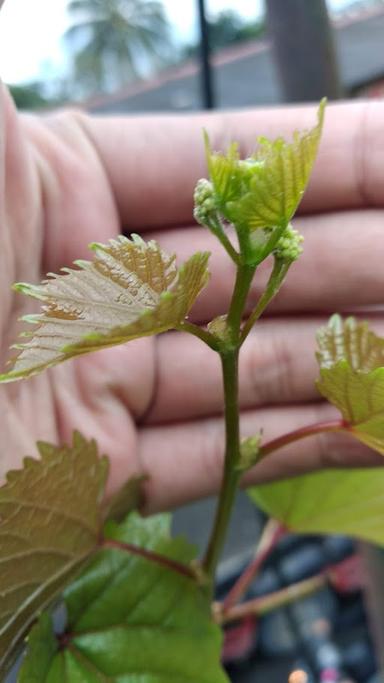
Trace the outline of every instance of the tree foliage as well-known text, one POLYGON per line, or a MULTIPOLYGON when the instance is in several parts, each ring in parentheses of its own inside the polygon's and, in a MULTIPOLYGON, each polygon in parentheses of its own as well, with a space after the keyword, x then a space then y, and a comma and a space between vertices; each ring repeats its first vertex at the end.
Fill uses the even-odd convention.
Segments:
MULTIPOLYGON (((209 36, 210 46, 213 52, 223 48, 250 40, 256 40, 262 38, 265 34, 265 23, 263 20, 251 21, 246 21, 235 10, 222 10, 215 19, 208 19, 209 36)), ((199 44, 196 42, 185 46, 183 53, 185 57, 197 56, 199 49, 199 44)))
POLYGON ((142 72, 143 67, 160 61, 168 49, 170 38, 168 25, 162 4, 156 0, 82 0, 71 0, 68 5, 69 14, 73 19, 73 23, 66 33, 66 41, 73 55, 74 78, 86 91, 105 90, 127 83, 142 72))

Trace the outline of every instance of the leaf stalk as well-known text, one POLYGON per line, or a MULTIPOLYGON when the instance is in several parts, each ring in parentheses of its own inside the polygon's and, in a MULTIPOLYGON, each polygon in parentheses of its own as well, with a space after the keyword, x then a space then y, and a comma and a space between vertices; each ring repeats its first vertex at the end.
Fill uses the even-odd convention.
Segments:
POLYGON ((280 523, 273 519, 269 519, 264 528, 261 537, 257 546, 254 558, 244 571, 240 576, 226 597, 223 604, 223 613, 226 614, 235 604, 239 602, 257 575, 260 569, 280 539, 285 533, 285 529, 280 523))
POLYGON ((317 423, 296 429, 272 440, 261 446, 259 456, 260 454, 259 461, 271 453, 290 444, 307 437, 314 436, 323 433, 349 431, 349 425, 342 419, 336 419, 317 423))
POLYGON ((195 336, 208 345, 212 350, 218 351, 218 343, 216 338, 206 329, 202 328, 195 324, 188 321, 189 320, 185 320, 179 324, 176 329, 189 333, 195 336))
POLYGON ((285 278, 291 264, 291 263, 276 258, 274 264, 268 283, 255 308, 246 322, 241 333, 241 343, 242 345, 255 323, 260 317, 270 302, 278 292, 285 278))
POLYGON ((228 611, 223 611, 223 606, 220 604, 214 604, 214 613, 216 622, 222 625, 247 617, 251 615, 261 616, 271 611, 282 607, 312 594, 322 588, 327 583, 327 573, 322 573, 291 585, 265 596, 259 597, 253 599, 234 606, 228 611))

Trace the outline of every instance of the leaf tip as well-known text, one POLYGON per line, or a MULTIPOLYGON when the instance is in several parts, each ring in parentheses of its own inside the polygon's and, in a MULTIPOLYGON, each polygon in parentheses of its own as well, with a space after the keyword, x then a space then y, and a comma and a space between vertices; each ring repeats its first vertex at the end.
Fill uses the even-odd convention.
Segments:
POLYGON ((12 289, 17 292, 20 293, 26 294, 30 294, 30 293, 32 286, 31 284, 21 282, 17 282, 12 285, 12 289))

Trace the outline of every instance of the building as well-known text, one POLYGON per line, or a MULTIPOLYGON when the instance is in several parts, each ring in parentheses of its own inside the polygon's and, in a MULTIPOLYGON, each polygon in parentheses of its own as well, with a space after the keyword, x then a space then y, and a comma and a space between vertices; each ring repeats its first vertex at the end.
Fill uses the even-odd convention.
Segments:
MULTIPOLYGON (((384 73, 384 6, 379 4, 351 11, 333 19, 336 48, 342 84, 346 95, 355 95, 362 91, 374 94, 383 91, 384 73)), ((250 42, 222 49, 213 56, 212 62, 215 86, 217 108, 231 108, 248 106, 277 104, 283 100, 270 44, 267 40, 250 42)), ((95 113, 137 113, 159 111, 189 111, 201 108, 199 63, 192 60, 177 67, 166 69, 154 78, 131 84, 112 95, 107 95, 93 98, 86 103, 86 108, 95 113)))

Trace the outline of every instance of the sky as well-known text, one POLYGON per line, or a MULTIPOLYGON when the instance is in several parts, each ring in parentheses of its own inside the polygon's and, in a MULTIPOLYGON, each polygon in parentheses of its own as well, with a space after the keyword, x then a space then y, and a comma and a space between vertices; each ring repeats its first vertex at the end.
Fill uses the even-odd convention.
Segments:
MULTIPOLYGON (((39 79, 52 80, 59 74, 64 74, 66 66, 65 52, 63 46, 62 36, 69 24, 66 12, 67 0, 6 0, 0 14, 0 77, 7 83, 20 83, 39 79)), ((196 33, 196 0, 162 0, 175 34, 180 41, 192 41, 196 33)), ((250 19, 260 16, 263 10, 263 0, 206 0, 207 10, 213 16, 223 9, 234 9, 245 18, 250 19)), ((336 10, 352 4, 354 0, 326 0, 330 9, 336 10)))

